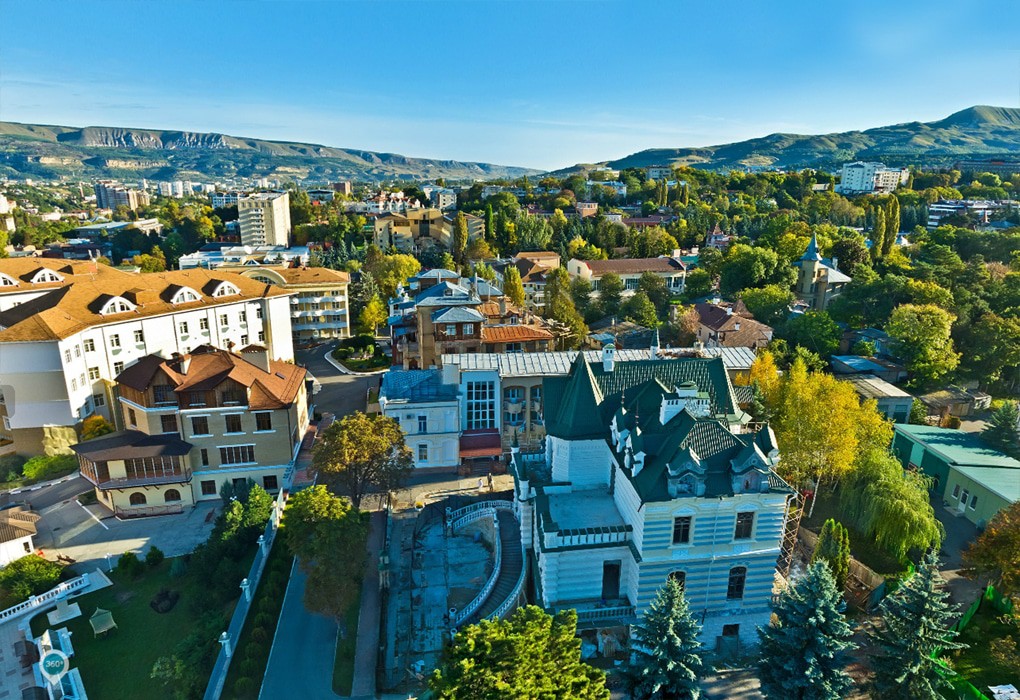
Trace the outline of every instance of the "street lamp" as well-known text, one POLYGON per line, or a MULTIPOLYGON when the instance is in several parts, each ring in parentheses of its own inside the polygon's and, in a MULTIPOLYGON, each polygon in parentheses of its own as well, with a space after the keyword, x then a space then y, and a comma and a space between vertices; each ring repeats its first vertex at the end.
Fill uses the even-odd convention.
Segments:
POLYGON ((112 572, 112 563, 111 554, 106 552, 105 556, 107 563, 109 572, 112 572))

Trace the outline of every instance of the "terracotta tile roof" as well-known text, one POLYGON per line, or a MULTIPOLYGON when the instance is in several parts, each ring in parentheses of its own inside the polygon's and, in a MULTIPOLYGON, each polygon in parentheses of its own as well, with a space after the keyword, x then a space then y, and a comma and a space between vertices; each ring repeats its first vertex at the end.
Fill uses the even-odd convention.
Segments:
POLYGON ((200 346, 191 353, 166 360, 154 355, 144 357, 124 370, 117 378, 118 382, 140 391, 146 391, 158 372, 162 371, 168 377, 176 393, 212 390, 229 379, 249 388, 248 407, 252 410, 288 407, 295 401, 307 371, 295 365, 276 360, 269 361, 269 373, 245 356, 253 353, 238 354, 208 346, 200 346))
POLYGON ((647 272, 677 272, 682 271, 686 268, 681 261, 668 257, 660 257, 656 258, 598 260, 583 261, 583 264, 587 265, 594 275, 603 275, 608 273, 623 274, 631 274, 647 272))
POLYGON ((698 303, 694 305, 695 309, 699 316, 700 323, 713 330, 729 330, 737 320, 754 319, 741 300, 735 304, 723 303, 722 304, 698 303), (728 313, 728 309, 732 309, 732 314, 728 313))
POLYGON ((555 336, 549 331, 539 327, 524 325, 502 325, 498 326, 482 326, 482 342, 499 343, 524 342, 538 340, 550 340, 555 336))
POLYGON ((20 507, 15 507, 0 512, 0 542, 7 542, 29 536, 34 536, 37 532, 36 522, 41 518, 38 514, 24 510, 20 507))
POLYGON ((285 279, 287 284, 346 284, 350 282, 350 275, 346 272, 338 271, 321 267, 305 267, 301 268, 293 268, 273 269, 285 279))
POLYGON ((67 260, 53 258, 27 257, 25 258, 11 258, 0 260, 0 274, 11 277, 18 284, 14 285, 0 285, 0 294, 23 293, 27 291, 51 289, 70 285, 83 276, 93 276, 103 280, 122 277, 131 274, 106 265, 96 264, 86 261, 67 260), (33 283, 29 281, 43 268, 56 272, 63 277, 62 281, 33 283))
MULTIPOLYGON (((25 342, 61 339, 96 325, 232 303, 244 298, 272 297, 292 294, 283 289, 228 272, 196 268, 188 270, 138 274, 115 271, 111 274, 75 274, 73 281, 38 297, 0 313, 0 342, 25 342), (133 310, 103 315, 98 313, 105 301, 118 295, 138 305, 133 310), (189 287, 199 295, 199 301, 171 304, 172 295, 182 287, 189 287), (210 293, 224 281, 231 283, 240 291, 241 296, 212 297, 210 293)), ((0 273, 6 272, 15 260, 0 260, 0 273)), ((67 266, 68 261, 52 261, 67 266)))

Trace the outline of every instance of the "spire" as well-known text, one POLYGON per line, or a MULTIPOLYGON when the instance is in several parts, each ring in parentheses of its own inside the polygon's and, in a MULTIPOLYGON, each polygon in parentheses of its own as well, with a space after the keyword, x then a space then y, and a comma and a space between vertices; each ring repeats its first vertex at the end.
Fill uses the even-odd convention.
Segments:
POLYGON ((607 431, 601 420, 598 407, 603 403, 603 395, 590 366, 584 357, 584 351, 579 351, 566 381, 555 421, 549 424, 548 429, 549 434, 566 439, 586 439, 603 436, 607 431))
POLYGON ((653 336, 650 351, 650 359, 653 360, 659 359, 658 355, 660 347, 659 329, 657 325, 653 332, 653 336))
POLYGON ((811 261, 820 261, 821 257, 818 251, 818 246, 816 234, 812 233, 811 239, 806 251, 800 260, 811 261))

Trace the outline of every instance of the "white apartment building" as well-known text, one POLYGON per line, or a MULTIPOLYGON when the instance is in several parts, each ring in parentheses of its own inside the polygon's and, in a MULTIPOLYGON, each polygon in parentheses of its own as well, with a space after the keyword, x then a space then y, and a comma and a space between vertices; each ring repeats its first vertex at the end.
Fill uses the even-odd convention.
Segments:
POLYGON ((415 469, 450 469, 459 467, 461 431, 459 389, 453 377, 456 370, 413 370, 391 369, 383 377, 379 398, 380 409, 383 414, 397 421, 406 435, 405 442, 411 450, 415 469), (443 382, 443 372, 447 373, 449 381, 443 382))
POLYGON ((224 208, 232 206, 237 206, 239 201, 246 195, 240 192, 233 191, 231 192, 214 192, 210 193, 210 205, 214 208, 224 208))
POLYGON ((850 195, 874 193, 881 194, 893 192, 897 187, 907 182, 909 178, 909 170, 905 168, 900 169, 890 168, 879 162, 858 162, 843 164, 840 175, 840 182, 835 189, 837 193, 850 195))
POLYGON ((291 223, 289 207, 289 193, 256 193, 239 199, 237 203, 242 244, 248 246, 287 246, 291 230, 291 223))
POLYGON ((53 454, 76 442, 75 425, 95 412, 116 421, 114 378, 140 358, 154 353, 166 357, 205 345, 228 349, 257 344, 267 348, 272 360, 293 361, 289 291, 231 273, 198 269, 159 273, 133 274, 89 262, 39 258, 0 259, 0 438, 14 443, 14 450, 22 455, 53 454))

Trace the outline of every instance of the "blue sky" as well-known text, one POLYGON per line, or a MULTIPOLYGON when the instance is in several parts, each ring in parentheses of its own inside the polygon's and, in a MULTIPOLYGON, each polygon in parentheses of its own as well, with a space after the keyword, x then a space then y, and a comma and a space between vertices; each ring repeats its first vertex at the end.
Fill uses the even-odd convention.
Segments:
POLYGON ((645 148, 711 145, 782 131, 821 133, 916 120, 931 121, 973 104, 1020 105, 1020 3, 1010 0, 808 2, 772 0, 723 1, 553 0, 544 2, 487 0, 392 2, 359 0, 107 1, 0 0, 0 120, 73 125, 106 125, 207 131, 433 157, 549 168, 620 157, 645 148))

